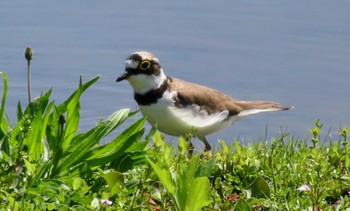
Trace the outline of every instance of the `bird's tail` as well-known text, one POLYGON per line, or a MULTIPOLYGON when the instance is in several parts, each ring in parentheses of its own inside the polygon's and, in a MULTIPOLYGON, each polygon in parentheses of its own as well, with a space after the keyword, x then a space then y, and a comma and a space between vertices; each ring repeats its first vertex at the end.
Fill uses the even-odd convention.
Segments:
POLYGON ((264 112, 277 111, 286 110, 290 110, 294 108, 294 106, 282 106, 277 103, 273 102, 261 101, 241 101, 240 103, 239 101, 239 106, 244 110, 239 113, 239 116, 243 117, 246 116, 253 114, 264 112))

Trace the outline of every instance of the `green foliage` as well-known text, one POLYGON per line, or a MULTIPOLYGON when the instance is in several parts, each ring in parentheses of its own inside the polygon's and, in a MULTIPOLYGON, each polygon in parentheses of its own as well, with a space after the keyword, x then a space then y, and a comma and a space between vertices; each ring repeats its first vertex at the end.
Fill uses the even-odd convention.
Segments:
POLYGON ((192 211, 201 210, 205 206, 210 205, 210 183, 208 177, 199 175, 199 171, 200 167, 199 162, 199 156, 195 155, 188 161, 188 165, 182 162, 178 162, 176 166, 168 166, 164 162, 158 161, 156 165, 153 161, 149 161, 151 165, 161 182, 165 187, 170 195, 174 203, 175 210, 192 211), (176 171, 171 171, 172 167, 176 168, 176 171), (173 178, 173 174, 177 175, 173 178))
MULTIPOLYGON (((11 128, 8 118, 5 118, 5 105, 8 89, 6 73, 2 73, 4 84, 4 90, 0 112, 1 116, 0 126, 0 185, 1 189, 0 196, 0 208, 9 208, 14 210, 31 209, 39 210, 67 208, 71 206, 90 208, 93 197, 98 197, 102 192, 91 192, 93 188, 98 189, 100 185, 105 184, 104 177, 108 185, 112 185, 110 173, 104 171, 118 165, 117 160, 122 157, 129 157, 134 158, 133 154, 146 154, 144 149, 148 141, 140 142, 144 132, 143 126, 145 118, 138 120, 108 144, 102 146, 98 145, 99 141, 104 138, 128 118, 134 114, 127 109, 123 109, 112 114, 107 120, 99 122, 95 127, 85 133, 78 133, 78 128, 80 116, 80 97, 85 90, 97 81, 98 77, 84 83, 80 80, 77 90, 58 106, 50 100, 51 90, 31 101, 23 111, 20 102, 18 106, 17 117, 17 124, 11 128)), ((128 163, 128 168, 132 168, 134 165, 146 162, 145 157, 132 160, 128 163)), ((113 175, 123 174, 118 172, 113 175)))
POLYGON ((285 134, 266 143, 242 145, 237 141, 228 144, 221 140, 219 151, 192 154, 187 137, 179 137, 177 150, 172 143, 167 143, 162 135, 153 127, 146 135, 144 129, 145 117, 136 121, 115 137, 110 136, 111 132, 126 120, 135 114, 128 109, 122 109, 110 115, 106 120, 102 120, 87 132, 79 133, 80 107, 80 96, 97 81, 98 77, 83 83, 81 79, 77 88, 62 104, 57 105, 50 98, 52 90, 42 93, 40 97, 34 99, 24 108, 18 102, 16 123, 13 127, 7 116, 5 107, 8 91, 8 80, 5 73, 1 73, 3 80, 2 98, 0 110, 0 210, 346 210, 350 205, 350 163, 349 132, 348 128, 341 128, 338 140, 332 140, 328 143, 321 143, 322 125, 320 121, 316 120, 309 140, 293 139, 285 134), (111 138, 109 144, 99 145, 100 139, 111 138), (148 144, 151 139, 153 144, 148 144))

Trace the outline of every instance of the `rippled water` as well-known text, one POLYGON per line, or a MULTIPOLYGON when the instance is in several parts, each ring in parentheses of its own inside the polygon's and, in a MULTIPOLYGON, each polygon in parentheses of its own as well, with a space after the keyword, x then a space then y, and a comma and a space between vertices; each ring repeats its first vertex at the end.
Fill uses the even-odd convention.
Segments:
POLYGON ((97 75, 101 76, 100 80, 84 94, 82 101, 81 131, 89 129, 101 118, 105 118, 116 110, 126 107, 136 109, 136 105, 133 100, 131 87, 126 83, 115 83, 116 77, 123 72, 124 59, 131 53, 138 50, 146 50, 154 52, 160 60, 167 75, 213 87, 233 97, 246 100, 270 100, 297 107, 293 111, 270 113, 252 116, 237 123, 232 127, 209 136, 210 141, 213 145, 219 137, 229 141, 238 137, 245 142, 278 136, 280 130, 288 131, 295 137, 307 137, 315 119, 319 117, 324 124, 324 132, 327 133, 330 128, 333 135, 337 134, 341 126, 350 126, 350 68, 350 1, 344 1, 235 1, 224 1, 216 2, 208 1, 194 2, 181 0, 156 2, 144 1, 131 1, 127 2, 111 1, 88 2, 84 1, 2 1, 0 8, 0 69, 8 74, 10 87, 7 111, 14 120, 17 101, 26 102, 26 62, 23 55, 25 47, 30 46, 34 49, 33 72, 33 91, 35 96, 53 86, 53 99, 60 103, 77 87, 80 75, 87 80, 97 75))

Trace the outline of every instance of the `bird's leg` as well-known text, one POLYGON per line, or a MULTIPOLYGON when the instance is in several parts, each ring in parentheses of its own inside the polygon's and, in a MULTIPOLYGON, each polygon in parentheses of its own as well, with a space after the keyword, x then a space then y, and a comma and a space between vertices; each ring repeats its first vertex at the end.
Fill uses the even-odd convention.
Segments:
POLYGON ((199 140, 201 140, 205 145, 205 151, 211 151, 211 147, 206 138, 204 137, 206 136, 197 136, 199 140))

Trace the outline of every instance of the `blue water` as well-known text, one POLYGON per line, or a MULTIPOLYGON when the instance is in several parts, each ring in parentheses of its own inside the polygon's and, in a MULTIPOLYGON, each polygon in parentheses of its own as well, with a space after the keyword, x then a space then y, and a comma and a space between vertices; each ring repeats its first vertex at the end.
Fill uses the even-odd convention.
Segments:
POLYGON ((211 135, 207 138, 215 145, 220 137, 228 141, 238 138, 244 143, 278 136, 281 130, 290 132, 291 136, 305 138, 310 136, 310 130, 315 119, 320 118, 324 125, 324 137, 329 129, 333 137, 337 135, 341 126, 350 126, 350 12, 350 1, 257 1, 224 1, 216 2, 205 0, 199 2, 189 1, 130 1, 126 2, 112 1, 25 1, 1 1, 0 6, 0 71, 4 71, 8 74, 10 86, 7 108, 9 114, 14 120, 16 106, 19 99, 24 105, 27 101, 25 48, 30 45, 34 51, 34 59, 32 63, 33 96, 54 87, 52 98, 59 104, 77 87, 80 75, 87 80, 97 75, 101 76, 100 80, 86 92, 82 99, 81 132, 93 127, 101 118, 106 118, 115 111, 122 108, 136 109, 136 104, 133 100, 131 88, 127 82, 115 83, 115 79, 123 72, 124 59, 131 53, 138 50, 147 50, 155 53, 160 60, 167 75, 213 87, 233 97, 245 100, 269 100, 295 106, 294 111, 269 113, 248 117, 229 128, 211 135))

